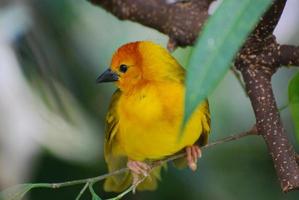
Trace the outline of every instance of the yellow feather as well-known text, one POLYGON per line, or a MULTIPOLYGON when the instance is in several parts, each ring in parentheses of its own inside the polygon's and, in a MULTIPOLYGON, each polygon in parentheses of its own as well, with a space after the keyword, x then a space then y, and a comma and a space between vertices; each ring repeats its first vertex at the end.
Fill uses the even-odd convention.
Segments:
MULTIPOLYGON (((208 102, 207 100, 200 104, 187 123, 180 140, 178 140, 181 129, 182 118, 184 110, 184 100, 185 88, 184 83, 185 75, 185 71, 171 55, 166 50, 159 46, 150 42, 135 42, 122 46, 114 55, 111 64, 111 69, 120 76, 117 82, 118 89, 113 96, 106 120, 106 129, 105 158, 110 172, 125 166, 128 158, 139 161, 150 160, 156 160, 173 154, 199 141, 202 145, 206 143, 210 129, 210 118, 208 102), (123 73, 119 72, 119 64, 125 64, 130 67, 127 72, 123 73)), ((128 174, 111 177, 106 180, 104 189, 108 191, 122 191, 131 184, 132 178, 128 172, 128 174)), ((150 190, 155 189, 160 176, 160 167, 136 189, 150 190)))

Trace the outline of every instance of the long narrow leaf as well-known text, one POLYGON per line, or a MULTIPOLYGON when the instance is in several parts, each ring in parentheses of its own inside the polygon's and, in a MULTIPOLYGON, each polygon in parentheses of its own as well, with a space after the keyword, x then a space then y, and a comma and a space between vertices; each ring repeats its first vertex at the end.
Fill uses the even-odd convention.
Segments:
POLYGON ((261 0, 257 1, 247 0, 223 0, 220 6, 208 20, 197 42, 196 43, 191 56, 187 72, 185 102, 185 111, 183 124, 184 126, 200 102, 202 102, 214 89, 225 74, 231 65, 232 60, 237 52, 244 42, 249 34, 255 26, 259 19, 271 3, 273 0, 261 0))

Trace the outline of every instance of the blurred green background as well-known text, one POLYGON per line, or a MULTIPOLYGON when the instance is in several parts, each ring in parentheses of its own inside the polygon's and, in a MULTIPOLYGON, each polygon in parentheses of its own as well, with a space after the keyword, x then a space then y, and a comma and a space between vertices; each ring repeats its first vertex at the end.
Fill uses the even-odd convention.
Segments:
MULTIPOLYGON (((1 0, 0 5, 0 171, 0 190, 23 182, 58 182, 100 175, 107 172, 103 156, 104 118, 112 92, 116 88, 111 84, 95 85, 95 79, 109 64, 112 53, 120 46, 125 43, 138 40, 151 40, 166 47, 167 37, 156 31, 128 21, 120 21, 102 9, 82 0, 1 0)), ((170 166, 162 175, 162 180, 157 191, 152 192, 139 192, 135 195, 129 195, 124 199, 220 199, 224 200, 243 199, 299 199, 299 191, 282 194, 269 154, 262 139, 258 137, 248 137, 241 140, 218 145, 203 152, 203 157, 199 162, 199 170, 194 173, 187 169, 179 170, 170 166)), ((229 72, 210 97, 210 105, 212 116, 212 132, 210 142, 232 134, 248 130, 255 122, 250 103, 233 75, 229 72)), ((279 42, 299 45, 299 1, 289 0, 275 34, 279 42)), ((82 186, 76 186, 57 190, 43 189, 34 190, 25 198, 32 200, 75 199, 82 186)), ((298 69, 283 68, 272 78, 278 105, 283 106, 287 104, 287 91, 288 81, 298 69)), ((295 140, 293 126, 288 108, 284 109, 281 114, 290 139, 298 151, 299 147, 295 140)), ((191 48, 176 49, 174 55, 183 66, 187 65, 191 48)), ((113 193, 104 193, 101 182, 94 187, 99 196, 106 198, 113 196, 113 193)), ((87 191, 82 199, 91 199, 87 191)))

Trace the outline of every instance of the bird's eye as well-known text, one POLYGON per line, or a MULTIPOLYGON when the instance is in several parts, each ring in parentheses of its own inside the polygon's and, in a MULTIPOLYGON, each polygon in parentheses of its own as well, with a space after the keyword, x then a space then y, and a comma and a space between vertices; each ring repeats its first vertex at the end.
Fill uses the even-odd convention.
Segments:
POLYGON ((121 72, 124 73, 126 72, 128 68, 127 65, 123 64, 121 64, 119 69, 120 69, 121 72))

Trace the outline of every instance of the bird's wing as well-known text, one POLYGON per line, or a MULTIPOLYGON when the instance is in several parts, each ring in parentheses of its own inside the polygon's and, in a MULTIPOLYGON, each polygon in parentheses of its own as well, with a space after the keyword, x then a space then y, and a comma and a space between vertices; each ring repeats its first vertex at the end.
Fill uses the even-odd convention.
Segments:
POLYGON ((207 99, 202 103, 203 109, 203 117, 201 121, 202 125, 202 133, 198 141, 196 142, 201 146, 202 146, 206 145, 208 141, 208 137, 210 132, 211 123, 209 107, 209 103, 207 99))
POLYGON ((121 91, 118 89, 117 89, 112 96, 112 97, 108 112, 106 116, 105 133, 105 142, 109 144, 113 141, 113 139, 116 134, 118 130, 118 124, 119 120, 117 114, 117 104, 119 99, 121 95, 121 91))
MULTIPOLYGON (((116 149, 120 147, 116 139, 116 136, 119 130, 118 128, 119 124, 119 120, 117 112, 117 105, 119 100, 121 96, 121 92, 118 88, 114 93, 112 97, 108 112, 106 116, 105 133, 105 141, 104 154, 105 160, 107 164, 109 172, 116 171, 114 170, 120 169, 126 166, 127 159, 123 156, 117 154, 116 149)), ((130 183, 129 174, 125 173, 125 174, 108 177, 105 182, 104 187, 105 191, 121 191, 127 187, 130 183)))

